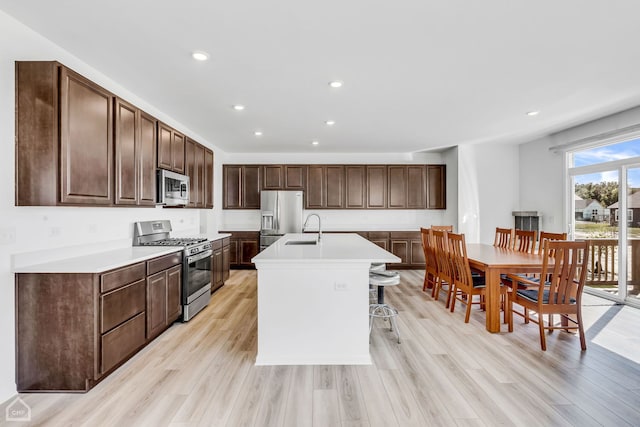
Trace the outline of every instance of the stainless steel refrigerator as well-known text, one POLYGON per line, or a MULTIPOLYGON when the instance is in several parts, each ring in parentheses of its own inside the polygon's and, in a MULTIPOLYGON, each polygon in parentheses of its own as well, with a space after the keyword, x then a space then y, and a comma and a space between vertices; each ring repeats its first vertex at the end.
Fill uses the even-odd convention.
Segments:
POLYGON ((303 191, 261 191, 261 219, 260 250, 264 249, 273 243, 286 233, 301 233, 303 225, 303 191))

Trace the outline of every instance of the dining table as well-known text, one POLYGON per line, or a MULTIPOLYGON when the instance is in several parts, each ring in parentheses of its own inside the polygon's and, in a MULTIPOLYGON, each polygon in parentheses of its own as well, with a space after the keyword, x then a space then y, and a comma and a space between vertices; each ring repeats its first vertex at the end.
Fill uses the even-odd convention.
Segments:
POLYGON ((501 328, 500 315, 501 295, 500 291, 501 281, 500 274, 517 273, 539 273, 542 269, 543 259, 542 255, 516 251, 511 249, 496 247, 490 244, 470 243, 467 246, 467 254, 470 266, 472 270, 483 272, 485 276, 486 288, 485 300, 486 318, 486 329, 492 333, 500 332, 501 328))

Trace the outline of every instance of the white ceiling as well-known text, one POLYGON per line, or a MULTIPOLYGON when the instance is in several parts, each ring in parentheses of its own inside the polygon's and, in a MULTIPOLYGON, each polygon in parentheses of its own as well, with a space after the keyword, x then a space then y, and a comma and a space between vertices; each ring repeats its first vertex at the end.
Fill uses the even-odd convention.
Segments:
POLYGON ((522 143, 552 132, 640 104, 639 1, 555 0, 530 1, 510 0, 383 0, 327 0, 319 1, 283 0, 179 0, 120 0, 98 1, 74 0, 0 0, 0 8, 72 53, 227 152, 412 152, 485 141, 522 143), (190 58, 193 49, 209 52, 210 60, 201 64, 190 58), (342 89, 330 89, 327 82, 337 79, 345 82, 342 89), (246 110, 238 113, 230 107, 235 104, 246 104, 246 110), (540 115, 531 118, 524 113, 539 109, 540 115), (323 124, 328 118, 338 122, 332 128, 323 124), (252 135, 257 128, 265 133, 260 139, 252 135), (315 148, 309 143, 316 138, 321 143, 315 148))

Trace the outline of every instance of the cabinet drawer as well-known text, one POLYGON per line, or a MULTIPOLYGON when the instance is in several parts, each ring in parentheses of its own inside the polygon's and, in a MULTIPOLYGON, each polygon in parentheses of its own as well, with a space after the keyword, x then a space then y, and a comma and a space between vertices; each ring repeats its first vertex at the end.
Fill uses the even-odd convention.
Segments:
POLYGON ((169 268, 182 262, 182 257, 181 252, 178 252, 160 257, 147 261, 147 275, 152 275, 158 272, 169 268))
POLYGON ((390 232, 390 239, 396 239, 400 240, 404 239, 415 240, 420 240, 421 236, 419 231, 394 231, 390 232))
POLYGON ((141 313, 123 324, 117 327, 101 337, 101 372, 104 373, 125 359, 139 348, 145 343, 145 314, 141 313))
POLYGON ((213 251, 221 249, 223 246, 223 240, 221 239, 219 239, 212 242, 212 249, 213 251))
POLYGON ((132 283, 145 278, 146 276, 145 262, 139 263, 105 273, 100 276, 101 292, 104 293, 125 285, 132 283))
POLYGON ((230 237, 227 237, 222 239, 222 243, 223 247, 226 246, 230 245, 230 237))
POLYGON ((145 311, 145 285, 146 281, 143 279, 134 283, 108 293, 101 296, 101 333, 104 333, 137 314, 145 311))

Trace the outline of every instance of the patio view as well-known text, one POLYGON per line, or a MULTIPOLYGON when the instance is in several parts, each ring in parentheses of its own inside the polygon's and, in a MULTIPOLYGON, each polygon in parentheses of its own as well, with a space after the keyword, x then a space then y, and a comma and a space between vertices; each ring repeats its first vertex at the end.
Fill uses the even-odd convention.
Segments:
MULTIPOLYGON (((632 299, 640 299, 640 168, 626 168, 625 176, 621 177, 618 170, 613 169, 602 172, 574 176, 574 238, 588 240, 591 244, 588 265, 587 286, 615 295, 619 294, 620 265, 619 264, 620 252, 619 237, 622 221, 626 221, 626 245, 622 245, 622 250, 626 251, 626 297, 632 299), (626 198, 626 212, 620 212, 620 195, 626 198), (619 192, 622 185, 621 178, 625 178, 626 191, 619 192)), ((598 151, 607 160, 606 155, 616 159, 614 146, 609 146, 608 154, 601 148, 580 153, 583 157, 575 156, 576 165, 590 164, 589 158, 596 159, 594 152, 598 151)), ((632 141, 634 150, 639 145, 638 141, 632 141)), ((619 147, 626 144, 618 144, 618 152, 624 151, 619 147)))

